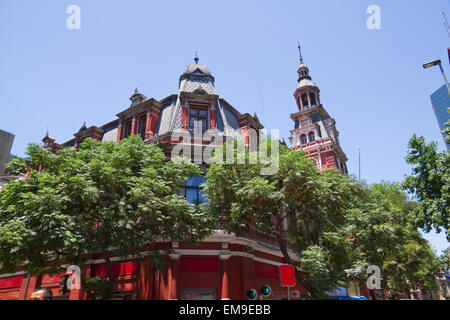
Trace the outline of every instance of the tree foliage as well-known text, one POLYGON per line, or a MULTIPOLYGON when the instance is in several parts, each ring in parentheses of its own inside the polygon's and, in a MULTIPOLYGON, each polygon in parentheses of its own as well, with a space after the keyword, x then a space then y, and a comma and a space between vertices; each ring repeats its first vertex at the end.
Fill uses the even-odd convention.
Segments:
MULTIPOLYGON (((445 128, 442 133, 445 135, 445 140, 447 144, 450 144, 450 120, 449 120, 444 124, 445 126, 445 128)), ((449 109, 448 107, 447 112, 450 113, 450 108, 449 109)))
MULTIPOLYGON (((315 298, 323 297, 325 292, 350 282, 346 270, 361 269, 360 278, 365 282, 368 276, 365 271, 369 265, 377 265, 381 269, 384 289, 392 285, 392 290, 402 290, 412 283, 426 285, 434 280, 432 272, 435 268, 435 258, 427 243, 420 236, 411 221, 412 213, 418 204, 408 201, 399 184, 383 183, 370 186, 363 185, 354 179, 335 170, 318 171, 315 162, 305 157, 304 151, 292 151, 280 145, 278 170, 271 175, 262 175, 261 167, 268 166, 267 161, 260 161, 256 164, 249 164, 248 160, 257 157, 246 149, 244 157, 246 161, 227 163, 221 158, 226 148, 216 150, 216 156, 206 176, 204 191, 208 196, 212 214, 216 214, 224 229, 239 235, 255 230, 276 240, 286 263, 297 265, 296 274, 297 281, 315 298), (406 275, 403 268, 409 268, 406 275)), ((238 159, 239 142, 234 142, 235 160, 238 159)))
POLYGON ((351 253, 354 264, 353 268, 363 270, 360 275, 361 281, 369 276, 364 271, 368 266, 373 265, 380 267, 382 279, 382 287, 393 292, 409 293, 409 288, 432 290, 436 288, 434 277, 437 270, 437 259, 427 242, 419 234, 413 222, 413 213, 418 204, 409 200, 403 191, 400 184, 383 182, 369 186, 369 198, 361 202, 359 207, 348 212, 348 229, 353 241, 351 253))
POLYGON ((442 254, 440 257, 440 263, 443 268, 450 271, 450 247, 447 247, 442 253, 442 254))
POLYGON ((437 144, 433 142, 426 144, 424 138, 414 135, 409 143, 408 155, 406 159, 407 163, 413 166, 411 175, 406 177, 403 186, 410 192, 414 194, 417 199, 419 204, 414 212, 416 226, 422 228, 427 232, 431 231, 433 228, 439 233, 443 229, 446 233, 447 240, 450 240, 449 216, 450 214, 450 152, 445 152, 437 153, 437 144))
MULTIPOLYGON (((318 296, 346 280, 344 269, 349 265, 347 249, 350 245, 350 241, 345 233, 346 212, 354 206, 362 187, 357 181, 334 170, 329 170, 319 173, 313 161, 304 157, 304 152, 292 151, 281 145, 279 149, 279 168, 273 175, 261 175, 261 169, 268 165, 267 161, 260 161, 256 164, 248 164, 248 160, 254 155, 245 149, 246 164, 240 164, 236 161, 226 164, 216 158, 206 175, 207 181, 204 186, 204 191, 209 197, 211 212, 218 215, 218 219, 223 222, 223 228, 238 235, 245 233, 254 227, 259 232, 273 237, 277 242, 286 262, 294 264, 291 258, 293 252, 301 252, 302 262, 297 273, 297 280, 314 296, 318 296), (300 272, 307 275, 306 280, 301 276, 300 272)), ((221 156, 224 152, 219 148, 215 154, 221 156)), ((239 150, 238 142, 235 142, 234 151, 239 150)))
MULTIPOLYGON (((21 265, 32 274, 39 274, 60 272, 61 263, 81 265, 89 258, 88 253, 101 253, 107 264, 109 281, 113 282, 110 254, 122 256, 133 254, 159 240, 173 239, 187 243, 192 243, 201 239, 210 232, 210 221, 201 208, 190 205, 178 192, 188 178, 199 173, 198 167, 185 161, 166 162, 164 154, 156 145, 147 145, 136 135, 116 143, 86 139, 77 150, 68 148, 59 151, 57 156, 35 144, 29 145, 26 159, 15 158, 9 165, 9 170, 16 173, 29 173, 29 179, 9 183, 0 195, 0 272, 13 272, 21 265)), ((98 280, 93 286, 99 286, 98 280)))

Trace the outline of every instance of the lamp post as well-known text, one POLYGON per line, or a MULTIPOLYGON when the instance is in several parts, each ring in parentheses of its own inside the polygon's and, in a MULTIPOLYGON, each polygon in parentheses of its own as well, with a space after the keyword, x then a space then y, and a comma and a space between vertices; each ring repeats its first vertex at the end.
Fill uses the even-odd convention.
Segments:
POLYGON ((430 62, 429 62, 423 65, 424 70, 425 69, 436 66, 437 65, 439 66, 440 70, 445 82, 449 96, 450 94, 450 88, 444 71, 441 64, 441 60, 435 60, 430 62))

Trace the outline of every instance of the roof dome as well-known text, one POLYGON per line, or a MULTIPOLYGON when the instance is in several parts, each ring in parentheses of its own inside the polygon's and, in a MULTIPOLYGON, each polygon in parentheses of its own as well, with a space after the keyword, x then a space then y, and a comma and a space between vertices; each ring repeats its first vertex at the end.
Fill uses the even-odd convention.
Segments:
POLYGON ((183 72, 184 74, 189 73, 194 73, 198 70, 200 70, 203 74, 211 76, 211 73, 209 67, 203 64, 190 64, 188 65, 187 65, 183 72))
POLYGON ((310 79, 305 78, 301 79, 298 83, 298 84, 297 88, 309 86, 314 86, 315 88, 316 84, 310 79))
POLYGON ((180 92, 188 92, 205 94, 216 94, 214 83, 215 79, 212 75, 210 70, 207 65, 201 64, 197 64, 199 59, 196 55, 195 64, 188 64, 185 68, 182 75, 180 76, 179 85, 180 92))
POLYGON ((311 77, 309 74, 309 68, 301 60, 301 63, 299 67, 297 72, 299 76, 298 81, 298 88, 309 86, 316 86, 311 77))

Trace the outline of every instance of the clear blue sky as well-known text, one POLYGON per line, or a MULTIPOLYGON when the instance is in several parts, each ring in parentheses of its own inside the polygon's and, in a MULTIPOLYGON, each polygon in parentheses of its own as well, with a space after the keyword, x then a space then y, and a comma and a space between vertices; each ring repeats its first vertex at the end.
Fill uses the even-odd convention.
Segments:
MULTIPOLYGON (((404 160, 409 138, 415 133, 438 142, 442 151, 444 146, 432 109, 429 96, 444 83, 437 68, 422 70, 422 63, 440 58, 450 77, 450 70, 446 50, 450 41, 443 24, 442 10, 450 17, 450 4, 448 0, 419 1, 388 0, 242 1, 91 1, 83 0, 35 1, 1 0, 0 5, 0 128, 16 135, 13 154, 22 155, 28 142, 40 142, 47 129, 60 143, 70 139, 86 119, 88 125, 100 125, 114 119, 116 114, 128 106, 130 97, 135 87, 148 96, 158 99, 177 92, 178 78, 186 64, 191 63, 195 50, 199 52, 200 62, 208 65, 216 79, 217 92, 242 112, 257 113, 262 123, 269 128, 279 128, 286 139, 294 125, 288 116, 297 110, 292 93, 296 87, 298 60, 297 41, 301 41, 305 61, 315 82, 319 85, 323 104, 336 120, 343 148, 349 159, 348 166, 350 173, 358 175, 358 147, 362 155, 362 178, 371 183, 383 180, 400 181, 411 170, 404 160), (381 8, 381 30, 368 30, 366 26, 366 8, 373 3, 381 8), (67 7, 73 3, 81 8, 81 30, 66 29, 67 7)), ((448 246, 442 234, 427 236, 438 251, 448 246)))

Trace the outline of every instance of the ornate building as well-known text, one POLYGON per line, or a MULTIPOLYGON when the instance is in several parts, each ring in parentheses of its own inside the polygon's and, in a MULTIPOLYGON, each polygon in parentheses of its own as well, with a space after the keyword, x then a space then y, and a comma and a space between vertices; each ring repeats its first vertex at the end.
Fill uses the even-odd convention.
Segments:
MULTIPOLYGON (((274 240, 252 231, 245 237, 239 237, 219 230, 196 246, 190 247, 176 241, 155 243, 154 248, 146 248, 141 259, 126 259, 111 255, 115 280, 115 297, 127 299, 245 299, 246 291, 267 284, 272 287, 275 299, 286 296, 286 290, 280 287, 278 266, 283 263, 283 257, 274 240), (151 250, 158 250, 165 255, 170 265, 155 278, 153 268, 148 259, 151 250), (167 255, 167 249, 173 249, 171 254, 167 255)), ((201 132, 209 130, 222 137, 239 138, 250 144, 250 128, 258 132, 262 127, 256 115, 241 113, 223 98, 218 95, 215 88, 215 79, 207 66, 199 63, 197 56, 194 64, 188 64, 179 79, 179 92, 158 100, 146 97, 136 89, 130 99, 132 104, 117 114, 117 118, 101 126, 87 126, 85 122, 71 140, 59 144, 47 134, 43 141, 44 147, 56 152, 62 148, 69 147, 77 148, 83 140, 88 137, 96 140, 117 142, 133 134, 140 135, 146 143, 154 143, 163 148, 168 160, 171 155, 171 150, 182 141, 195 149, 195 145, 201 145, 200 150, 212 141, 195 141, 192 137, 195 122, 201 123, 201 132)), ((51 288, 55 299, 87 299, 87 294, 81 290, 71 290, 69 296, 62 296, 58 293, 61 276, 33 276, 28 279, 26 273, 19 272, 14 274, 0 275, 0 299, 29 299, 35 288, 51 288)), ((107 276, 105 262, 101 256, 94 255, 89 263, 81 267, 81 273, 86 277, 107 276)), ((185 184, 184 193, 188 201, 197 204, 204 200, 199 187, 204 182, 204 177, 194 177, 185 184)), ((296 256, 293 252, 291 259, 296 260, 296 256)), ((300 287, 296 287, 301 292, 305 291, 300 287)))
MULTIPOLYGON (((115 280, 115 297, 126 299, 246 299, 245 292, 253 288, 257 289, 266 284, 271 285, 274 299, 286 298, 286 290, 280 286, 278 266, 284 263, 284 258, 274 240, 251 229, 245 237, 240 237, 218 230, 195 247, 189 247, 176 241, 160 242, 142 252, 143 259, 127 259, 111 255, 115 280), (152 250, 158 250, 165 255, 170 264, 155 278, 155 272, 148 258, 152 250), (167 249, 173 249, 172 254, 167 254, 167 249)), ((195 122, 201 124, 201 132, 209 130, 222 137, 240 138, 250 145, 250 131, 263 128, 256 115, 242 114, 216 92, 215 79, 207 66, 199 63, 196 56, 195 63, 187 65, 179 79, 179 92, 158 100, 146 97, 136 89, 130 99, 132 104, 117 115, 115 119, 101 126, 87 126, 85 122, 71 140, 59 144, 47 134, 43 141, 44 147, 56 152, 62 148, 69 147, 77 148, 83 140, 88 137, 96 140, 117 142, 133 134, 140 135, 146 143, 155 143, 162 147, 168 160, 174 147, 181 142, 193 147, 200 146, 201 153, 210 140, 195 141, 192 137, 195 122)), ((320 103, 319 89, 311 80, 308 69, 301 58, 298 87, 294 95, 297 102, 298 112, 290 116, 296 123, 291 140, 293 149, 303 149, 308 156, 315 158, 320 169, 334 166, 347 173, 345 155, 339 146, 338 133, 335 128, 335 122, 320 103)), ((0 299, 29 299, 35 288, 51 288, 55 299, 87 299, 87 294, 81 290, 71 290, 69 296, 62 296, 58 293, 61 276, 28 276, 23 271, 8 275, 0 275, 0 299)), ((94 255, 90 262, 80 268, 84 277, 107 276, 104 258, 94 255)), ((205 200, 198 186, 204 181, 204 177, 194 177, 187 182, 183 192, 189 202, 198 204, 205 200)), ((296 288, 297 297, 306 292, 299 284, 296 288)), ((298 261, 298 254, 289 251, 292 261, 298 261)))
POLYGON ((321 102, 320 95, 320 90, 314 82, 309 74, 309 68, 304 64, 302 55, 300 50, 300 65, 298 69, 298 85, 294 93, 298 111, 290 116, 295 123, 294 129, 291 132, 290 142, 293 150, 304 150, 307 156, 313 158, 317 165, 319 170, 330 168, 337 168, 343 173, 348 173, 346 164, 347 158, 340 145, 339 138, 339 133, 335 126, 336 122, 328 113, 321 102))

